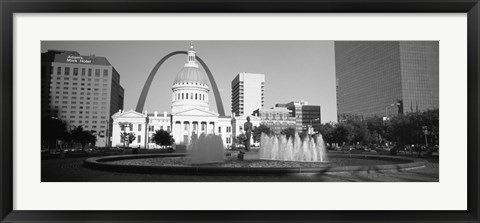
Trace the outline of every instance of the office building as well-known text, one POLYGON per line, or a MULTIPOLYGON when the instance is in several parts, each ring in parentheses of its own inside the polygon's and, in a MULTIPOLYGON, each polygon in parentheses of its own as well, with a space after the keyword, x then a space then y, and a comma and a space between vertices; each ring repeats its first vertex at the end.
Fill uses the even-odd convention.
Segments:
POLYGON ((284 104, 277 104, 276 107, 284 107, 291 111, 290 112, 291 116, 295 118, 296 123, 295 128, 298 133, 307 131, 309 127, 313 127, 314 131, 318 131, 319 126, 321 123, 321 109, 319 105, 311 105, 306 101, 300 100, 302 101, 294 101, 284 104))
POLYGON ((51 50, 42 54, 42 111, 43 115, 59 118, 67 122, 70 128, 78 126, 82 126, 84 130, 89 130, 97 136, 96 146, 107 146, 107 134, 111 136, 111 121, 110 117, 119 110, 123 109, 124 91, 120 84, 120 75, 105 57, 97 57, 94 55, 84 56, 74 51, 65 51, 51 50))
POLYGON ((55 59, 56 55, 61 53, 64 51, 51 50, 40 54, 42 55, 41 56, 41 116, 42 118, 50 116, 50 92, 53 70, 52 63, 55 59))
POLYGON ((240 73, 231 81, 232 93, 232 112, 237 116, 247 115, 251 115, 255 109, 263 108, 264 104, 265 74, 247 73, 240 73))
POLYGON ((296 128, 296 121, 295 117, 291 116, 291 111, 285 107, 274 107, 272 108, 268 108, 258 109, 254 111, 254 115, 260 117, 260 124, 266 125, 270 130, 276 134, 280 134, 283 129, 292 128, 296 128))
POLYGON ((398 114, 439 108, 439 41, 335 41, 335 55, 337 86, 337 112, 340 122, 344 116, 353 115, 369 116, 374 115, 386 117, 398 114))

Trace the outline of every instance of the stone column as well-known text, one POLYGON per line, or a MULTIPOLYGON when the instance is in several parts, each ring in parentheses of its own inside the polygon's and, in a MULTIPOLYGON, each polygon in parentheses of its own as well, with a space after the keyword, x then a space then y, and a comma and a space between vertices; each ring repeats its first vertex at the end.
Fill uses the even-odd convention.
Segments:
POLYGON ((189 121, 189 140, 190 140, 193 134, 193 121, 189 121))
MULTIPOLYGON (((184 121, 183 123, 184 125, 184 129, 186 125, 187 128, 186 133, 187 137, 187 141, 183 143, 189 144, 188 143, 190 135, 189 122, 184 121)), ((185 129, 184 132, 182 135, 183 138, 186 138, 184 137, 185 135, 185 129)))
POLYGON ((180 121, 179 127, 180 125, 179 138, 179 142, 184 143, 183 141, 183 137, 184 127, 182 122, 180 121))

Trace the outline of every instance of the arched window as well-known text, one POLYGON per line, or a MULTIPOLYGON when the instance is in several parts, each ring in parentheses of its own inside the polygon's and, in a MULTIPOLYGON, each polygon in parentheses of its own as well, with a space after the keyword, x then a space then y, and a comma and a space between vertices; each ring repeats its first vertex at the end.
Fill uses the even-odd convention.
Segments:
POLYGON ((186 99, 188 99, 188 93, 186 93, 186 99))
POLYGON ((197 100, 197 93, 195 93, 195 100, 197 100))
POLYGON ((182 99, 184 99, 184 93, 182 93, 182 99))

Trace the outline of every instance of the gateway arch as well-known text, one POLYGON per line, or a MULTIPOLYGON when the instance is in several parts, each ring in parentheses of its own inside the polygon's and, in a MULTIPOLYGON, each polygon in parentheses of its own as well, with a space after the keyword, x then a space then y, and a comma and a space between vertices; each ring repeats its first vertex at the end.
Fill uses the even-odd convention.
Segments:
MULTIPOLYGON (((142 91, 136 107, 136 112, 143 113, 144 106, 149 89, 154 78, 158 70, 165 61, 171 57, 178 54, 183 54, 187 55, 189 53, 186 51, 175 51, 168 54, 161 59, 155 66, 148 77, 146 81, 142 91)), ((211 72, 207 66, 202 59, 196 56, 197 61, 201 64, 207 75, 213 90, 214 95, 218 112, 220 116, 225 116, 225 112, 218 88, 214 78, 211 72)))

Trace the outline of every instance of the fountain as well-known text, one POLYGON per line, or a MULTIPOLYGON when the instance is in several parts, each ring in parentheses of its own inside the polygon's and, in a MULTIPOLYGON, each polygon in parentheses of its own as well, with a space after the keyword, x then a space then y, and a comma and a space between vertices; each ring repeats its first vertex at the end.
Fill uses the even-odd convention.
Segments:
POLYGON ((225 154, 222 138, 218 135, 211 134, 205 135, 207 134, 202 133, 198 138, 196 134, 192 134, 191 138, 190 143, 187 148, 192 164, 200 164, 209 163, 224 162, 224 152, 225 154))
POLYGON ((322 135, 320 133, 316 138, 308 136, 302 141, 302 140, 298 134, 294 134, 296 135, 287 139, 286 135, 282 135, 278 136, 275 135, 269 136, 266 134, 262 133, 261 138, 259 154, 259 158, 263 160, 276 160, 291 161, 314 162, 326 162, 325 147, 322 135))
POLYGON ((384 156, 369 154, 344 154, 340 152, 334 152, 330 153, 327 160, 325 146, 322 136, 313 137, 307 136, 302 140, 298 134, 289 138, 284 135, 276 136, 261 135, 260 149, 247 152, 243 154, 248 156, 247 161, 235 159, 232 155, 239 151, 225 151, 221 137, 213 134, 203 134, 199 136, 193 135, 187 148, 189 153, 168 153, 152 154, 118 155, 98 157, 91 157, 84 161, 84 165, 89 168, 112 171, 169 174, 192 174, 196 175, 209 174, 215 174, 220 176, 263 174, 272 174, 313 173, 371 171, 393 170, 419 168, 425 167, 425 161, 406 157, 384 156), (225 153, 229 154, 227 158, 225 153))

